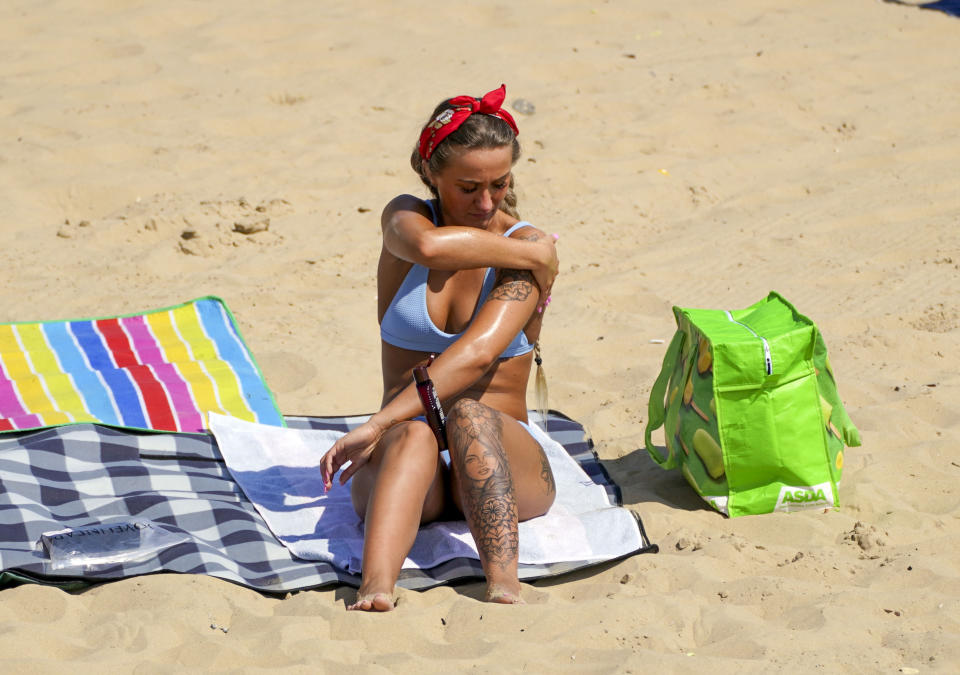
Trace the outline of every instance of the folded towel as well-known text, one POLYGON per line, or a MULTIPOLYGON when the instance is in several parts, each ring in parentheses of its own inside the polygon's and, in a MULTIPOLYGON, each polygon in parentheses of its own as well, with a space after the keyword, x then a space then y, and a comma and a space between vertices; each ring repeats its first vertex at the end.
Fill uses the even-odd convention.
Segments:
MULTIPOLYGON (((232 417, 210 414, 210 427, 229 470, 276 537, 298 558, 328 562, 355 574, 360 571, 363 543, 363 525, 353 510, 348 486, 336 486, 325 495, 319 465, 323 455, 342 433, 334 431, 285 428, 248 422, 232 417)), ((604 487, 594 483, 561 446, 533 423, 530 428, 545 450, 557 483, 557 499, 548 514, 519 524, 519 563, 536 564, 563 562, 593 562, 618 558, 646 547, 636 520, 629 511, 612 503, 604 487)), ((435 522, 422 527, 402 568, 406 569, 427 569, 458 557, 479 558, 465 521, 435 522)))

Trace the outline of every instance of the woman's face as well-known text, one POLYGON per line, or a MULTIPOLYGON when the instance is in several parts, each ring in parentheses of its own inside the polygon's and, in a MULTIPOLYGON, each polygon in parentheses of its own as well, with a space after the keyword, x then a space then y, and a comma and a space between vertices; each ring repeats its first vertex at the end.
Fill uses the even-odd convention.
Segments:
POLYGON ((435 174, 426 169, 427 175, 438 191, 445 224, 472 227, 487 228, 497 213, 510 185, 512 164, 512 148, 508 145, 498 148, 465 150, 454 155, 443 170, 435 174))

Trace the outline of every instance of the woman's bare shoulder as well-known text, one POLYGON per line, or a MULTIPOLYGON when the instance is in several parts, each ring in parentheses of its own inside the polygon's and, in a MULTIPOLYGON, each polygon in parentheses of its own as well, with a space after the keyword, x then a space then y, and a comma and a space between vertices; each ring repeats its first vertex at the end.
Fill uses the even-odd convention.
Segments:
POLYGON ((389 201, 384 208, 382 214, 382 223, 385 225, 391 221, 394 217, 403 217, 407 214, 415 214, 431 220, 431 213, 429 208, 424 200, 413 195, 407 194, 400 194, 389 201))
POLYGON ((511 227, 521 222, 526 224, 522 227, 519 227, 511 233, 510 238, 532 241, 537 241, 547 236, 547 234, 535 226, 526 221, 515 220, 511 225, 511 227))

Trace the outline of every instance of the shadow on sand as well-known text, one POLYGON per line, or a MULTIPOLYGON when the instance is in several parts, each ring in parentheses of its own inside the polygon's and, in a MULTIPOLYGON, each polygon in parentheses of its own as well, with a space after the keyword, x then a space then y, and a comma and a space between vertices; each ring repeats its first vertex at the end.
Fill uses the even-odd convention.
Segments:
MULTIPOLYGON (((627 506, 652 502, 657 502, 673 508, 689 511, 709 510, 714 511, 703 499, 699 497, 678 470, 664 470, 651 459, 645 448, 639 448, 615 460, 600 460, 608 474, 621 489, 623 504, 627 506)), ((660 450, 666 454, 665 448, 660 450)))

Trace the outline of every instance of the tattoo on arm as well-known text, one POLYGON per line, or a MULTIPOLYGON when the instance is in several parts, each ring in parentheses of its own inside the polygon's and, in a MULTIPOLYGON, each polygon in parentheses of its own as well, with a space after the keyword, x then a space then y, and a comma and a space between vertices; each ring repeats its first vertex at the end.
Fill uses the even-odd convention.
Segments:
POLYGON ((544 237, 544 234, 533 228, 526 227, 521 229, 519 234, 514 235, 513 238, 533 242, 538 241, 544 237))
POLYGON ((495 285, 489 296, 492 299, 507 301, 525 301, 537 287, 531 272, 524 270, 517 270, 505 269, 498 272, 495 285))
POLYGON ((518 506, 511 473, 506 454, 502 444, 502 421, 497 412, 475 401, 461 400, 457 405, 458 409, 452 431, 452 455, 459 477, 463 509, 482 559, 506 569, 518 557, 518 506))

